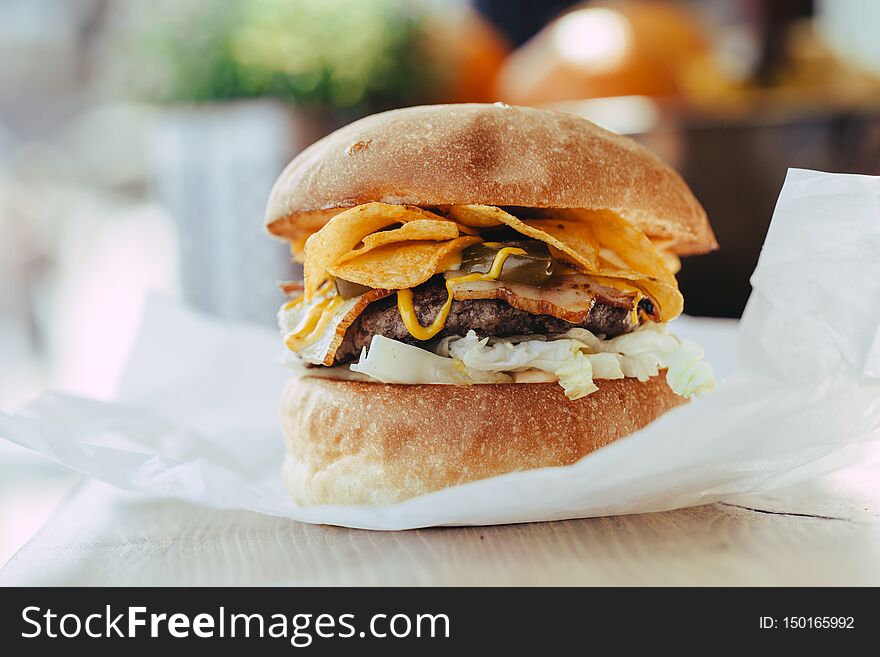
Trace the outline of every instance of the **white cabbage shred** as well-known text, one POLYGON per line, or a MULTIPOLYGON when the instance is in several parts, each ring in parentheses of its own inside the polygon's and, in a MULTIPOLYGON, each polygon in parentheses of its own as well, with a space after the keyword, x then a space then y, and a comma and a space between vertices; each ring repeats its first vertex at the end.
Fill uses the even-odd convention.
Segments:
POLYGON ((509 375, 481 371, 467 372, 462 362, 452 358, 440 356, 430 351, 376 334, 371 341, 369 349, 364 348, 361 353, 360 360, 350 366, 351 370, 385 383, 406 384, 459 384, 482 383, 503 383, 513 380, 509 375))
POLYGON ((714 388, 715 380, 711 367, 702 359, 703 351, 699 346, 666 333, 665 325, 649 324, 631 333, 609 339, 601 339, 585 329, 573 329, 563 334, 550 336, 524 336, 504 338, 480 338, 472 331, 462 337, 446 337, 437 345, 435 353, 377 335, 351 369, 386 383, 428 383, 443 384, 498 383, 512 381, 512 373, 539 370, 555 377, 570 399, 578 399, 598 390, 593 379, 616 379, 631 377, 644 381, 658 374, 660 369, 667 369, 666 380, 675 393, 682 396, 691 396, 714 388))

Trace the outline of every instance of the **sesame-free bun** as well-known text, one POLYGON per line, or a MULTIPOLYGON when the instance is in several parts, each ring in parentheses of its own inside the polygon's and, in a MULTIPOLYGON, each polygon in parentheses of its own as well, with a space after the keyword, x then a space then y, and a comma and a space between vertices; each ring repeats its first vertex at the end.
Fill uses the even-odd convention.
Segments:
POLYGON ((305 377, 293 379, 285 389, 282 404, 282 420, 287 452, 284 468, 284 481, 293 501, 301 506, 327 504, 379 505, 388 504, 460 484, 520 470, 571 464, 593 451, 634 432, 686 400, 671 391, 662 374, 643 383, 633 378, 595 381, 599 390, 579 400, 569 401, 557 383, 532 383, 460 386, 450 385, 393 385, 305 377))
POLYGON ((269 231, 298 244, 341 209, 372 201, 427 206, 474 204, 536 208, 610 209, 627 218, 651 237, 670 242, 667 248, 680 255, 703 253, 718 247, 703 209, 681 177, 653 153, 631 139, 603 129, 574 114, 499 104, 459 104, 424 106, 395 110, 366 117, 338 130, 306 149, 287 166, 271 191, 265 217, 269 231))

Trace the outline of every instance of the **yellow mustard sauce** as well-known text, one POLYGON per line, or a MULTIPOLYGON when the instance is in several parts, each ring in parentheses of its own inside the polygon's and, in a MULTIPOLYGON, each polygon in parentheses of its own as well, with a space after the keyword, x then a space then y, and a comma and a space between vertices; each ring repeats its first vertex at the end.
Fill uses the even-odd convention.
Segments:
POLYGON ((292 351, 299 351, 316 341, 321 335, 331 320, 335 311, 343 302, 342 296, 335 295, 330 298, 322 301, 307 310, 304 316, 293 330, 284 337, 284 344, 292 351))
POLYGON ((516 247, 506 247, 501 249, 495 254, 492 265, 487 273, 474 273, 446 279, 447 299, 435 318, 429 326, 425 327, 421 325, 414 309, 412 290, 408 289, 399 290, 397 294, 397 303, 400 316, 409 333, 418 340, 429 340, 442 330, 448 317, 453 299, 453 285, 478 281, 490 281, 498 279, 507 258, 513 255, 526 255, 526 250, 516 247))
MULTIPOLYGON (((285 312, 289 311, 300 305, 306 298, 304 294, 302 294, 288 301, 281 306, 281 310, 285 312)), ((330 290, 333 283, 332 279, 327 281, 326 281, 321 285, 317 291, 317 295, 324 294, 330 290)))
POLYGON ((300 296, 285 303, 281 307, 282 311, 289 311, 301 304, 304 300, 304 295, 300 295, 300 296))

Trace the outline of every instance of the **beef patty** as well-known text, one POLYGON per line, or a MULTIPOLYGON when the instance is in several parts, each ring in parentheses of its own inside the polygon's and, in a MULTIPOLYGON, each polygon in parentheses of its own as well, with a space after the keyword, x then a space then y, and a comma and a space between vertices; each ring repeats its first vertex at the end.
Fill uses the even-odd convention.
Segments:
MULTIPOLYGON (((630 321, 628 309, 607 305, 597 298, 585 322, 575 324, 549 315, 536 315, 517 309, 501 300, 487 299, 483 300, 454 300, 444 327, 432 341, 450 335, 463 335, 473 329, 480 337, 562 333, 572 328, 584 328, 594 333, 612 337, 632 331, 635 327, 630 321)), ((349 328, 335 356, 335 364, 341 364, 357 359, 363 347, 367 347, 375 334, 414 345, 427 344, 410 336, 398 312, 396 295, 391 295, 370 304, 349 328)), ((441 280, 434 279, 413 289, 413 304, 417 317, 423 326, 429 325, 437 315, 447 298, 446 288, 441 280)))

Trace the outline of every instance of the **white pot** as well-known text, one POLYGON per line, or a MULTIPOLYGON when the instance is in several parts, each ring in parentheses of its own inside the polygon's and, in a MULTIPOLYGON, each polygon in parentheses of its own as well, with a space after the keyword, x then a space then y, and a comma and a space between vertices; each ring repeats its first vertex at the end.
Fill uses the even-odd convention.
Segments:
POLYGON ((157 197, 175 217, 180 239, 181 269, 184 296, 189 303, 207 312, 227 319, 272 322, 282 297, 274 282, 299 277, 301 270, 290 262, 290 255, 284 244, 270 238, 263 228, 263 212, 272 184, 291 157, 322 134, 321 127, 288 106, 273 100, 262 99, 236 102, 171 107, 162 111, 151 146, 152 179, 157 197))

